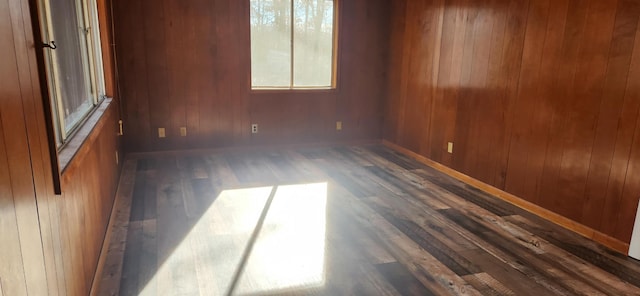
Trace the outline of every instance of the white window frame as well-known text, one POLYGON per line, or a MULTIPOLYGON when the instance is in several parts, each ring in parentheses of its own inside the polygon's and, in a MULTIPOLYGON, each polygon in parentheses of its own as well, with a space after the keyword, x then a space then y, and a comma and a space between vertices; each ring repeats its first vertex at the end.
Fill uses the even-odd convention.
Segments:
MULTIPOLYGON (((62 148, 82 125, 86 119, 96 108, 105 97, 105 83, 101 45, 97 5, 96 0, 74 0, 79 13, 78 17, 86 36, 84 40, 86 44, 81 46, 82 52, 83 65, 89 74, 85 76, 91 93, 91 97, 93 105, 74 126, 69 129, 65 126, 65 111, 62 102, 62 95, 61 90, 57 83, 60 76, 58 65, 58 55, 55 49, 50 49, 45 51, 45 63, 49 87, 49 93, 51 98, 52 110, 56 135, 56 141, 58 149, 62 148)), ((55 40, 54 28, 51 15, 51 0, 39 0, 41 15, 41 29, 44 40, 42 41, 47 44, 55 40)))

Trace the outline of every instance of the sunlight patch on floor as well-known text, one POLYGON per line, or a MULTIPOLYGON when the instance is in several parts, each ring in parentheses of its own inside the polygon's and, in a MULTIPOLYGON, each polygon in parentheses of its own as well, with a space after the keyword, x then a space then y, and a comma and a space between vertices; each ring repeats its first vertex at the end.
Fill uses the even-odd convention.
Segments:
POLYGON ((251 294, 265 292, 275 292, 303 288, 322 286, 325 281, 325 244, 327 192, 327 183, 283 186, 279 186, 255 245, 249 259, 236 291, 240 294, 251 294))
POLYGON ((229 190, 222 191, 215 200, 164 262, 159 262, 160 266, 154 278, 139 295, 155 294, 155 290, 165 295, 182 294, 190 295, 192 291, 212 291, 213 295, 224 295, 228 290, 236 270, 242 259, 243 252, 249 241, 273 187, 261 187, 229 190), (184 271, 195 269, 197 279, 192 279, 193 274, 184 271))
MULTIPOLYGON (((246 261, 235 290, 236 294, 250 294, 282 291, 305 287, 322 286, 325 280, 325 247, 327 183, 276 186, 275 195, 255 244, 246 261)), ((260 187, 228 190, 223 191, 208 208, 182 240, 175 248, 164 262, 158 262, 159 266, 158 270, 139 295, 170 295, 179 294, 190 295, 199 291, 209 291, 213 295, 223 295, 228 292, 235 273, 241 264, 243 253, 249 245, 250 240, 271 192, 275 187, 260 187), (195 274, 184 271, 195 270, 196 279, 191 278, 195 274)), ((158 248, 169 243, 158 240, 158 248)), ((157 231, 168 231, 162 228, 157 231)))

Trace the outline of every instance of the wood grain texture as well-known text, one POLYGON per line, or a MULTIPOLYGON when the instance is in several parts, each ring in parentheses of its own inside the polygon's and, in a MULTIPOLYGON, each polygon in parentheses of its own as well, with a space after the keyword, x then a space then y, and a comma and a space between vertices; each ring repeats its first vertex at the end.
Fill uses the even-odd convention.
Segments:
POLYGON ((384 139, 456 170, 623 242, 629 242, 637 205, 640 176, 631 172, 638 164, 633 149, 638 127, 640 97, 637 93, 640 49, 638 38, 640 12, 637 1, 622 0, 560 1, 532 0, 526 1, 492 0, 468 2, 464 0, 426 1, 404 0, 392 5, 392 47, 390 51, 390 81, 384 131, 384 139), (424 51, 425 44, 441 44, 438 51, 424 51), (418 66, 422 67, 419 73, 434 73, 427 77, 412 74, 418 66), (454 154, 446 153, 447 142, 454 142, 454 154), (442 15, 442 26, 430 24, 425 19, 435 22, 442 15))
POLYGON ((0 276, 4 295, 48 294, 47 278, 53 275, 51 269, 44 270, 46 265, 52 262, 44 256, 43 247, 47 242, 43 241, 40 232, 38 206, 36 201, 30 145, 37 144, 38 138, 30 138, 36 130, 37 121, 27 122, 25 117, 35 112, 33 108, 40 98, 37 72, 32 48, 33 40, 29 15, 29 8, 26 1, 13 1, 5 0, 0 2, 0 52, 3 56, 0 66, 0 223, 0 234, 3 238, 3 246, 0 252, 0 276))
POLYGON ((53 230, 60 241, 62 247, 60 256, 65 268, 67 295, 85 295, 89 293, 97 266, 115 196, 115 192, 118 182, 119 167, 115 159, 115 153, 118 149, 117 142, 117 119, 118 112, 116 104, 112 104, 106 112, 99 125, 94 130, 69 166, 62 175, 63 195, 58 197, 49 210, 54 213, 52 224, 57 226, 53 230))
POLYGON ((114 0, 115 34, 122 90, 126 143, 128 150, 133 152, 247 145, 337 141, 356 139, 379 139, 381 135, 389 35, 389 0, 368 1, 360 0, 336 1, 339 12, 337 80, 337 89, 328 91, 250 91, 250 48, 249 1, 219 0, 212 1, 196 0, 181 1, 165 0, 160 2, 144 0, 129 1, 114 0), (251 135, 250 130, 251 123, 259 124, 260 133, 251 135), (157 129, 162 127, 166 128, 167 138, 159 139, 157 129), (187 127, 187 137, 180 137, 179 127, 187 127), (336 131, 336 121, 343 121, 343 131, 336 131))
MULTIPOLYGON (((37 1, 15 0, 0 1, 0 31, 2 60, 0 64, 0 175, 0 210, 2 246, 0 274, 3 295, 87 295, 93 278, 116 186, 119 167, 115 162, 115 152, 120 151, 117 136, 118 104, 111 103, 100 121, 86 139, 62 176, 63 196, 54 195, 54 177, 51 168, 51 158, 57 155, 50 151, 44 101, 49 100, 46 81, 42 80, 44 68, 39 33, 33 26, 39 26, 37 1)), ((106 1, 100 1, 101 18, 105 15, 106 1)), ((106 72, 107 79, 114 83, 113 72, 106 72)))
POLYGON ((512 194, 496 188, 476 179, 461 173, 400 146, 384 141, 383 143, 390 148, 405 154, 439 171, 470 185, 478 188, 488 193, 538 216, 565 228, 604 245, 623 254, 627 254, 630 244, 576 222, 533 203, 522 199, 512 194))
POLYGON ((240 151, 225 150, 164 154, 139 154, 127 160, 118 197, 118 213, 112 235, 119 238, 106 254, 111 267, 103 274, 100 295, 449 295, 637 295, 640 291, 640 263, 603 246, 524 211, 405 155, 380 145, 342 147, 334 146, 240 151))
MULTIPOLYGON (((63 192, 61 196, 55 196, 50 188, 41 188, 37 195, 40 220, 40 229, 43 242, 45 258, 48 258, 46 269, 48 274, 49 291, 48 295, 88 295, 93 282, 115 195, 115 190, 118 182, 119 166, 115 159, 115 153, 118 149, 117 138, 117 105, 113 102, 62 175, 63 192)), ((43 170, 39 174, 47 172, 43 170)))

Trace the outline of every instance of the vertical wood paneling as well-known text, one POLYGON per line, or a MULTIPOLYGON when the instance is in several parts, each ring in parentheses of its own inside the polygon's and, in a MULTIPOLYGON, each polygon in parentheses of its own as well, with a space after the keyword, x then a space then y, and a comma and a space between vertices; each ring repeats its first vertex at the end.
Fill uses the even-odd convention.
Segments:
POLYGON ((636 30, 636 36, 625 96, 625 101, 622 112, 617 133, 616 150, 613 157, 613 168, 609 178, 603 221, 616 220, 616 225, 602 223, 609 229, 616 229, 620 236, 628 236, 633 226, 627 223, 635 214, 640 186, 640 181, 637 177, 640 158, 639 152, 640 130, 640 117, 638 111, 640 104, 640 84, 633 81, 640 81, 640 22, 636 30), (633 120, 638 120, 634 129, 632 124, 633 120))
MULTIPOLYGON (((63 196, 54 196, 53 181, 43 100, 41 86, 47 83, 40 80, 39 48, 32 25, 38 25, 35 1, 17 0, 1 0, 0 5, 0 52, 3 57, 0 61, 0 234, 3 242, 0 251, 0 277, 2 281, 2 292, 6 295, 87 295, 93 278, 115 191, 118 167, 115 163, 115 154, 118 149, 117 131, 118 109, 117 103, 112 103, 67 168, 63 176, 63 196)), ((107 10, 109 4, 105 1, 98 1, 101 27, 108 27, 109 22, 107 10)), ((112 68, 106 66, 108 96, 113 96, 115 88, 112 68)), ((106 44, 104 55, 107 64, 113 57, 109 49, 110 39, 108 32, 103 40, 106 44)))
POLYGON ((566 121, 565 115, 571 107, 571 103, 569 97, 575 96, 575 89, 565 86, 572 85, 576 77, 575 75, 579 58, 580 42, 583 37, 588 9, 588 5, 581 5, 581 1, 570 1, 565 30, 560 64, 556 74, 551 108, 554 111, 550 126, 549 134, 541 183, 540 196, 548 198, 543 198, 538 202, 542 206, 549 209, 553 208, 554 199, 548 197, 556 195, 560 170, 560 165, 562 158, 564 135, 564 125, 566 121))
POLYGON ((529 173, 527 163, 530 152, 528 148, 532 145, 533 134, 537 132, 536 126, 522 123, 532 123, 539 87, 540 69, 543 52, 540 47, 545 44, 546 30, 550 7, 549 1, 531 1, 529 5, 526 32, 523 51, 518 93, 514 100, 514 118, 511 145, 509 149, 509 160, 507 169, 506 190, 535 203, 535 198, 526 189, 527 177, 529 173))
POLYGON ((507 77, 502 71, 504 60, 504 53, 502 49, 505 45, 505 32, 507 24, 507 11, 495 8, 503 6, 508 2, 501 0, 491 2, 492 9, 489 12, 493 22, 491 42, 490 48, 488 48, 489 58, 487 69, 485 88, 491 91, 483 93, 479 100, 476 100, 476 110, 483 110, 475 116, 474 120, 477 124, 478 129, 475 135, 474 142, 478 144, 478 150, 476 154, 477 161, 474 166, 473 170, 477 172, 480 179, 486 182, 494 182, 497 168, 497 161, 501 154, 493 147, 483 140, 484 136, 494 139, 499 139, 502 135, 502 131, 500 127, 504 124, 500 114, 501 106, 501 101, 497 98, 502 98, 507 77), (479 108, 483 106, 487 106, 484 108, 479 108))
MULTIPOLYGON (((21 262, 22 254, 19 242, 19 236, 15 208, 15 202, 13 198, 13 188, 10 182, 11 178, 5 145, 6 140, 3 132, 0 138, 0 177, 0 191, 2 198, 0 201, 0 208, 2 215, 2 223, 0 223, 0 232, 5 240, 15 242, 4 245, 0 254, 3 264, 0 273, 4 279, 8 282, 5 289, 8 293, 18 295, 26 294, 26 281, 24 271, 24 267, 21 262)), ((0 126, 4 132, 4 126, 0 121, 0 126)))
POLYGON ((506 40, 503 50, 505 53, 503 68, 503 75, 507 76, 507 82, 505 86, 505 94, 499 97, 499 105, 501 109, 495 112, 504 120, 502 128, 503 132, 496 138, 500 140, 500 145, 495 150, 500 154, 499 161, 494 184, 500 188, 504 188, 506 183, 508 163, 510 154, 509 151, 515 118, 515 103, 512 98, 517 97, 522 65, 523 48, 527 30, 528 13, 530 4, 530 1, 510 1, 508 9, 508 13, 507 22, 508 26, 505 35, 506 40))
MULTIPOLYGON (((429 131, 429 126, 427 121, 428 117, 422 115, 425 113, 430 113, 432 94, 427 88, 433 83, 431 78, 433 61, 434 47, 437 33, 434 27, 436 9, 430 9, 431 1, 415 1, 407 3, 407 13, 416 23, 407 24, 405 39, 421 40, 413 44, 410 56, 420 56, 424 59, 412 59, 414 62, 408 65, 407 75, 414 78, 408 80, 407 91, 406 96, 416 98, 415 105, 404 105, 404 117, 403 132, 411 134, 423 131, 429 131), (422 96, 416 96, 419 92, 422 96)), ((403 137, 406 146, 417 151, 421 150, 421 143, 423 139, 414 137, 403 137)))
POLYGON ((27 125, 24 118, 25 108, 23 104, 32 102, 34 95, 30 72, 30 62, 27 48, 30 35, 29 19, 25 20, 23 14, 24 2, 16 0, 2 0, 0 4, 0 53, 3 57, 0 61, 0 236, 3 242, 0 251, 0 278, 2 278, 3 293, 10 295, 47 294, 47 278, 34 189, 27 125))
MULTIPOLYGON (((143 6, 148 9, 143 19, 144 23, 139 25, 143 26, 144 32, 144 42, 149 48, 146 52, 145 60, 147 67, 146 75, 148 76, 147 81, 149 85, 153 85, 154 87, 149 88, 149 94, 153 99, 153 103, 157 111, 149 116, 150 134, 159 127, 168 126, 171 121, 171 111, 169 99, 169 84, 164 82, 168 81, 169 72, 166 64, 157 62, 164 60, 167 54, 167 37, 165 31, 163 30, 168 14, 165 10, 164 5, 159 5, 157 1, 149 0, 142 0, 143 6), (159 28, 154 31, 153 28, 159 28)), ((156 140, 157 136, 152 139, 156 140)), ((127 124, 127 128, 131 128, 127 124)))
MULTIPOLYGON (((455 93, 456 111, 456 115, 452 120, 455 127, 452 133, 452 137, 449 141, 453 142, 458 146, 467 146, 469 139, 466 135, 468 135, 468 129, 460 129, 459 126, 464 126, 469 127, 471 118, 467 116, 471 111, 468 102, 472 88, 471 82, 472 78, 471 74, 472 70, 474 51, 474 43, 476 31, 476 23, 478 16, 479 10, 473 9, 467 9, 465 14, 464 25, 465 29, 463 41, 461 44, 462 48, 461 65, 460 74, 458 84, 451 86, 458 89, 455 93)), ((465 154, 453 154, 451 160, 451 166, 461 171, 464 166, 464 160, 467 158, 465 154)), ((472 1, 468 1, 464 7, 473 6, 472 1)))
POLYGON ((115 0, 116 47, 119 58, 127 145, 130 151, 142 151, 229 146, 235 145, 312 142, 361 139, 377 139, 381 137, 389 37, 389 1, 344 0, 335 2, 339 8, 338 73, 337 89, 332 91, 250 91, 250 50, 249 1, 163 0, 161 5, 145 0, 128 1, 115 0), (260 134, 250 135, 251 123, 260 124, 260 134), (156 130, 161 127, 166 128, 167 138, 159 139, 156 130), (179 137, 180 127, 187 127, 187 137, 179 137), (343 121, 343 131, 336 131, 336 121, 343 121))
MULTIPOLYGON (((479 141, 481 127, 491 121, 479 120, 481 115, 473 112, 482 104, 487 100, 483 97, 490 95, 486 92, 475 92, 469 90, 476 89, 486 89, 487 75, 490 56, 490 50, 492 43, 492 37, 494 21, 498 21, 498 18, 492 16, 492 9, 477 10, 477 14, 474 12, 472 35, 469 35, 470 39, 469 48, 470 55, 468 55, 470 65, 469 70, 464 73, 470 75, 465 78, 465 84, 460 86, 466 90, 458 98, 458 106, 462 112, 461 116, 457 116, 456 125, 468 126, 468 129, 457 129, 455 135, 455 142, 459 140, 467 142, 468 147, 474 147, 463 155, 454 155, 454 165, 466 171, 475 172, 480 176, 482 175, 481 171, 488 167, 478 167, 480 160, 477 156, 484 148, 479 141)), ((490 0, 486 5, 492 5, 490 0)))
MULTIPOLYGON (((630 1, 620 1, 618 6, 613 36, 609 52, 609 59, 606 74, 605 82, 600 100, 600 106, 595 133, 594 143, 585 193, 587 202, 582 207, 582 217, 593 217, 593 221, 589 221, 589 226, 595 226, 600 224, 602 220, 602 210, 606 202, 607 188, 613 164, 612 160, 616 145, 618 127, 629 128, 619 125, 624 106, 627 78, 629 74, 634 43, 640 12, 638 3, 630 1)), ((620 138, 624 142, 629 140, 620 138)))
POLYGON ((564 128, 562 137, 564 138, 562 158, 558 177, 560 185, 555 195, 553 206, 558 212, 567 217, 577 221, 581 220, 581 205, 584 199, 586 181, 592 155, 593 142, 600 96, 602 92, 608 59, 608 54, 612 37, 617 1, 607 1, 595 0, 590 2, 589 10, 585 26, 585 35, 581 42, 575 79, 573 87, 575 95, 568 98, 570 107, 564 115, 567 119, 564 128))
MULTIPOLYGON (((336 93, 326 93, 326 112, 318 114, 323 119, 322 124, 318 124, 311 136, 315 134, 320 135, 315 141, 323 139, 328 140, 339 139, 343 140, 358 139, 375 139, 380 137, 382 125, 381 121, 385 86, 375 84, 385 80, 388 50, 388 35, 389 1, 336 1, 339 10, 338 71, 338 88, 336 93), (343 130, 337 133, 335 129, 335 121, 343 121, 343 130)), ((315 113, 315 109, 308 109, 304 112, 309 115, 315 113)), ((251 112, 252 116, 260 110, 252 108, 251 112)), ((295 142, 293 137, 289 142, 295 142)))
POLYGON ((63 282, 58 284, 66 287, 62 295, 88 295, 98 263, 100 253, 108 224, 118 179, 119 167, 115 161, 115 151, 119 150, 116 136, 118 112, 116 104, 112 104, 76 156, 73 161, 64 172, 62 178, 63 194, 49 202, 49 210, 51 214, 50 222, 54 238, 58 240, 60 246, 51 251, 61 258, 62 269, 64 273, 63 282))
POLYGON ((530 139, 531 146, 527 161, 527 166, 530 167, 529 176, 524 184, 524 191, 530 191, 534 194, 530 196, 539 204, 541 200, 540 193, 542 186, 545 159, 547 154, 547 145, 549 138, 549 130, 555 114, 554 106, 556 100, 555 96, 554 80, 562 62, 560 58, 562 54, 563 38, 566 38, 565 31, 567 23, 567 15, 569 11, 569 1, 560 1, 551 5, 549 11, 548 22, 546 28, 546 35, 544 43, 544 51, 541 58, 541 63, 539 72, 536 101, 530 128, 533 135, 530 139))
POLYGON ((640 175, 634 170, 639 164, 636 154, 639 99, 638 92, 638 22, 640 15, 637 1, 623 0, 558 1, 536 0, 527 1, 489 0, 468 2, 463 0, 431 1, 406 0, 393 6, 407 6, 404 15, 394 15, 392 26, 391 71, 400 77, 389 77, 389 93, 385 118, 385 139, 536 204, 625 242, 629 242, 640 188, 640 175), (444 11, 441 33, 422 33, 424 15, 436 15, 444 11), (433 42, 442 45, 438 58, 424 48, 433 42), (429 81, 430 69, 436 69, 437 84, 429 81), (445 153, 448 141, 454 142, 454 154, 445 153), (433 108, 424 108, 427 100, 433 100, 433 108), (430 126, 422 124, 425 119, 430 120, 430 126), (395 57, 401 51, 404 57, 395 57))
MULTIPOLYGON (((131 53, 128 55, 122 55, 118 52, 116 52, 118 67, 119 80, 126 76, 129 83, 120 83, 121 97, 123 109, 128 110, 127 114, 123 114, 122 118, 125 122, 129 122, 128 118, 143 118, 139 124, 131 125, 127 124, 126 129, 128 133, 134 133, 143 136, 148 134, 149 130, 145 130, 144 126, 150 124, 144 118, 144 114, 140 114, 139 109, 139 102, 148 99, 139 92, 146 91, 146 85, 142 90, 131 86, 137 83, 143 85, 138 79, 141 79, 135 74, 136 65, 142 63, 133 55, 134 49, 135 39, 132 32, 131 34, 120 34, 121 31, 128 30, 136 26, 130 19, 124 19, 114 23, 114 36, 116 45, 120 51, 125 51, 131 53), (128 97, 136 97, 136 100, 129 100, 128 97), (129 75, 124 73, 130 73, 129 75)), ((114 10, 114 19, 118 15, 117 13, 121 8, 123 2, 119 1, 113 1, 114 10)), ((133 13, 139 13, 135 8, 133 0, 128 8, 133 13)), ((160 98, 160 105, 162 101, 160 98)))

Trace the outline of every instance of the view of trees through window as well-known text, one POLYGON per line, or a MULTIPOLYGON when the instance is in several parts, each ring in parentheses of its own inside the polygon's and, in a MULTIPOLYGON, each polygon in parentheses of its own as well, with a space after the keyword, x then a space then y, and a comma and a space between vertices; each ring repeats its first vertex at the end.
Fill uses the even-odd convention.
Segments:
POLYGON ((332 87, 333 64, 334 0, 251 0, 251 32, 252 88, 323 88, 332 87))

